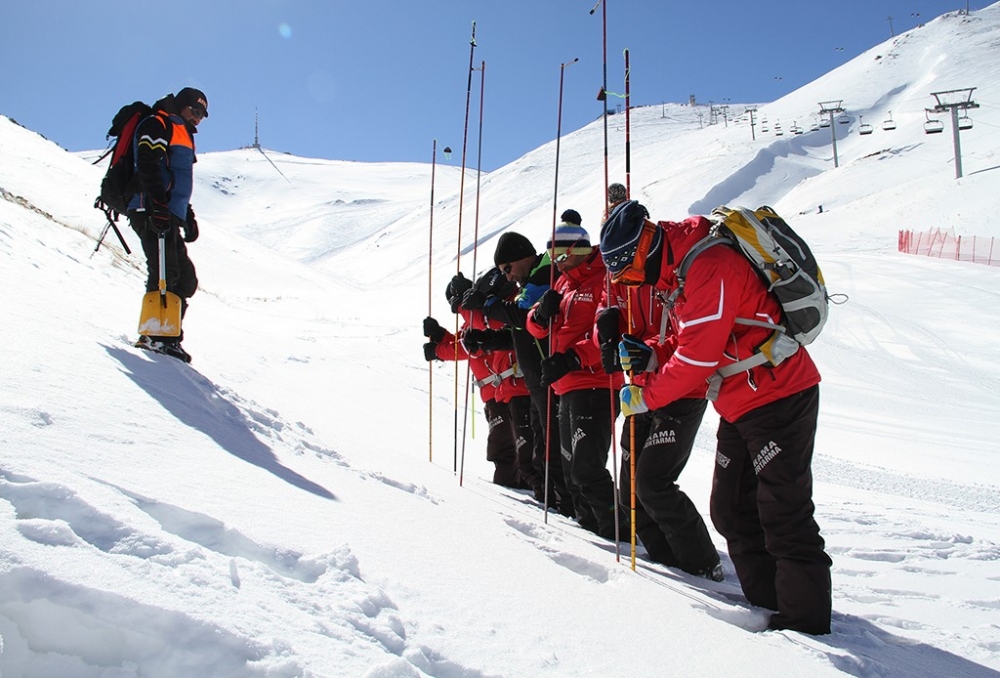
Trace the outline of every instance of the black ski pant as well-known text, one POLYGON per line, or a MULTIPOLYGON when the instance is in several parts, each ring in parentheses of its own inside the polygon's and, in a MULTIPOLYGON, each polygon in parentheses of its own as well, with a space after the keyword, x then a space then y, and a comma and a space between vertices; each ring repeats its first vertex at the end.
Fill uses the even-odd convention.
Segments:
POLYGON ((544 476, 535 468, 533 460, 534 448, 534 433, 531 423, 531 400, 528 395, 512 397, 508 403, 516 453, 518 474, 522 485, 533 490, 539 497, 544 491, 544 476))
POLYGON ((573 515, 573 500, 568 488, 560 451, 560 440, 558 422, 559 398, 547 389, 530 389, 531 411, 531 423, 534 435, 533 463, 536 469, 545 479, 546 453, 546 432, 550 437, 548 443, 548 465, 549 505, 555 507, 561 514, 569 516, 573 515), (552 426, 546 425, 550 417, 552 426), (551 402, 551 415, 549 411, 549 402, 551 402))
MULTIPOLYGON (((182 318, 186 312, 189 298, 193 296, 198 287, 198 282, 194 265, 188 255, 185 242, 181 234, 181 220, 172 215, 170 228, 165 235, 165 278, 167 290, 180 297, 182 318)), ((147 274, 146 292, 159 290, 159 262, 158 233, 148 225, 148 219, 144 213, 129 214, 130 225, 139 237, 146 260, 147 274)), ((178 341, 183 339, 183 334, 177 339, 170 337, 150 337, 157 340, 178 341)))
POLYGON ((771 628, 787 628, 811 634, 829 634, 831 614, 831 560, 824 550, 824 541, 814 517, 811 465, 819 404, 819 388, 815 386, 801 392, 755 409, 731 423, 721 420, 717 435, 718 443, 711 503, 711 515, 716 528, 727 540, 729 551, 744 593, 752 604, 778 611, 771 619, 771 628))
MULTIPOLYGON (((678 486, 678 480, 690 457, 698 430, 707 407, 705 399, 681 399, 659 409, 626 418, 621 440, 622 449, 621 488, 629 488, 631 480, 631 423, 635 422, 636 532, 653 560, 694 574, 703 575, 711 571, 720 561, 704 520, 692 501, 678 486)), ((630 496, 623 491, 622 504, 630 503, 630 496)))
POLYGON ((488 424, 488 433, 486 450, 487 454, 487 460, 493 462, 495 467, 493 481, 496 484, 508 487, 520 487, 518 480, 516 447, 508 404, 491 399, 484 402, 484 410, 488 424))
POLYGON ((589 529, 608 539, 615 538, 616 520, 615 501, 613 480, 607 468, 608 455, 614 436, 613 422, 618 413, 617 399, 612 402, 610 389, 593 388, 568 392, 560 395, 559 414, 560 437, 564 468, 568 468, 577 517, 582 527, 589 529))

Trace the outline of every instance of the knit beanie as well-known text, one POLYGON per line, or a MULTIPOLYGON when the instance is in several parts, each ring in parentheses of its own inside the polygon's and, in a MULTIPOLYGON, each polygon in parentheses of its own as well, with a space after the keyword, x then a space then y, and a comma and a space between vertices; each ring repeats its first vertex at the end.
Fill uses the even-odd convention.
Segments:
MULTIPOLYGON (((647 209, 635 200, 623 202, 614 208, 602 228, 600 238, 600 249, 608 270, 613 274, 627 267, 634 259, 645 220, 649 217, 647 209)), ((662 243, 663 233, 661 228, 657 228, 648 254, 655 253, 662 243)))
POLYGON ((530 241, 524 236, 515 232, 506 232, 499 237, 494 254, 494 262, 497 267, 514 262, 536 254, 536 251, 530 241))
POLYGON ((199 105, 204 108, 206 119, 208 116, 208 104, 206 95, 200 90, 194 88, 186 87, 175 94, 174 98, 179 111, 188 106, 199 105))
POLYGON ((587 232, 581 226, 570 223, 562 223, 555 230, 555 239, 547 242, 546 247, 550 254, 550 258, 554 259, 563 254, 588 254, 593 250, 587 232))

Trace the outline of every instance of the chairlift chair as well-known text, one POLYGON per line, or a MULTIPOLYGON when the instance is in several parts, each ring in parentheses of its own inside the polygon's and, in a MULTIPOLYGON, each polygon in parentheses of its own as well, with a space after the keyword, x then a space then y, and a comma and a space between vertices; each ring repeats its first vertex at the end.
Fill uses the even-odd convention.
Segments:
POLYGON ((896 123, 892 118, 891 111, 889 111, 889 117, 883 122, 881 126, 884 131, 890 131, 896 129, 896 123))
POLYGON ((830 120, 827 118, 823 118, 819 123, 819 127, 822 128, 826 128, 830 127, 830 120))
POLYGON ((838 119, 838 123, 841 124, 849 124, 850 122, 850 118, 846 113, 841 115, 838 119))
POLYGON ((958 130, 964 130, 971 129, 973 126, 973 122, 971 118, 966 113, 959 117, 958 122, 958 130))
POLYGON ((943 122, 938 119, 933 119, 929 117, 930 110, 925 109, 925 116, 927 119, 924 125, 924 130, 926 134, 935 134, 943 132, 944 126, 943 122))
POLYGON ((861 123, 859 126, 858 131, 860 135, 869 135, 873 133, 874 129, 872 125, 867 123, 863 123, 863 116, 859 116, 859 120, 861 123))

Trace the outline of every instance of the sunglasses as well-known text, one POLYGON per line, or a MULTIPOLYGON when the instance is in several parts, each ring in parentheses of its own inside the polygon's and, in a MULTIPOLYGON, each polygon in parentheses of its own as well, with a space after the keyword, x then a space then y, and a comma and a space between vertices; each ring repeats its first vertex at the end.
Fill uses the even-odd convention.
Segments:
POLYGON ((189 106, 193 116, 200 120, 207 117, 207 109, 200 104, 195 103, 189 106))
POLYGON ((643 228, 632 259, 626 267, 613 274, 611 278, 612 283, 635 287, 644 284, 646 276, 645 268, 646 260, 656 233, 657 225, 648 220, 644 220, 643 228))
POLYGON ((584 242, 584 238, 580 238, 571 245, 567 250, 567 251, 553 258, 553 261, 558 264, 566 262, 572 254, 572 250, 576 248, 584 242))
POLYGON ((507 263, 500 267, 500 269, 505 275, 509 275, 512 271, 513 263, 507 263))

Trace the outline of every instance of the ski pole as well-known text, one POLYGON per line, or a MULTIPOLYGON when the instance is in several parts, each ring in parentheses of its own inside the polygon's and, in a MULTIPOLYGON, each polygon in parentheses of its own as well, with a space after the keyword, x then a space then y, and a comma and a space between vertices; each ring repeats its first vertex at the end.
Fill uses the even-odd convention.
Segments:
MULTIPOLYGON (((636 568, 636 508, 637 504, 636 479, 636 447, 635 414, 629 417, 630 463, 630 558, 631 568, 634 572, 636 568)), ((632 294, 629 294, 627 305, 627 327, 629 334, 633 332, 632 294)), ((630 384, 634 383, 634 370, 629 370, 628 375, 628 380, 630 384)))
MULTIPOLYGON (((477 176, 473 247, 473 280, 477 280, 478 276, 477 267, 478 240, 480 205, 481 183, 481 169, 483 126, 483 114, 485 79, 485 61, 481 61, 481 87, 479 109, 479 127, 477 161, 477 176)), ((475 382, 470 380, 469 375, 471 368, 471 355, 467 371, 466 379, 467 387, 467 403, 469 402, 468 393, 470 381, 472 393, 472 411, 471 415, 472 423, 472 438, 475 439, 475 382)), ((463 439, 459 477, 461 487, 464 479, 464 464, 466 444, 466 438, 463 431, 463 439)))
MULTIPOLYGON (((473 20, 470 44, 470 59, 468 71, 467 91, 463 137, 463 147, 461 168, 456 261, 456 276, 461 270, 462 227, 464 196, 464 189, 467 149, 468 126, 471 94, 474 52, 476 45, 475 36, 476 22, 473 20)), ((458 361, 459 349, 457 344, 459 333, 459 315, 456 313, 454 334, 456 338, 455 352, 454 391, 454 419, 453 442, 453 472, 457 474, 458 470, 458 425, 459 417, 458 404, 459 366, 458 361)))
POLYGON ((631 200, 630 169, 630 77, 629 51, 626 47, 624 51, 625 67, 625 146, 626 196, 631 200))
MULTIPOLYGON (((436 167, 436 138, 432 145, 432 165, 430 194, 429 223, 428 268, 428 317, 432 316, 432 304, 433 232, 435 175, 436 167)), ((429 462, 433 463, 433 362, 429 360, 428 365, 428 457, 429 462)))
MULTIPOLYGON (((552 233, 550 242, 555 242, 555 233, 557 224, 558 198, 558 182, 561 135, 561 124, 564 81, 564 74, 566 67, 579 61, 577 57, 571 61, 560 65, 560 78, 558 104, 555 166, 554 179, 552 225, 552 233)), ((552 383, 547 387, 546 420, 545 479, 544 514, 543 522, 547 524, 548 504, 548 494, 550 475, 550 469, 552 410, 552 383)), ((556 266, 550 255, 549 259, 550 273, 550 282, 549 289, 554 289, 556 266)), ((548 322, 548 333, 549 353, 551 355, 553 323, 551 317, 548 322)))

